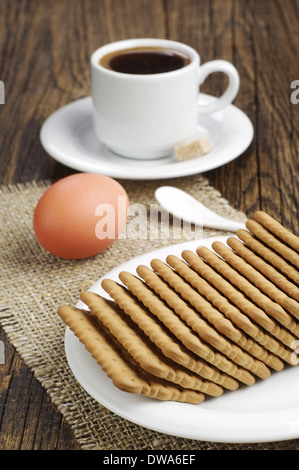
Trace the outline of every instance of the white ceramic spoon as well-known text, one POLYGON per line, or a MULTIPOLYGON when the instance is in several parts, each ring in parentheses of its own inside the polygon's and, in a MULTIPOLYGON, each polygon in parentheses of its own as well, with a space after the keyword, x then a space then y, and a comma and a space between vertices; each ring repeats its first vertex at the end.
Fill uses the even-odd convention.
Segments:
POLYGON ((227 231, 235 232, 239 229, 245 229, 246 228, 244 223, 230 220, 220 216, 209 209, 190 195, 183 191, 177 188, 169 186, 161 186, 155 192, 155 196, 157 200, 162 208, 176 217, 187 222, 206 227, 227 231))

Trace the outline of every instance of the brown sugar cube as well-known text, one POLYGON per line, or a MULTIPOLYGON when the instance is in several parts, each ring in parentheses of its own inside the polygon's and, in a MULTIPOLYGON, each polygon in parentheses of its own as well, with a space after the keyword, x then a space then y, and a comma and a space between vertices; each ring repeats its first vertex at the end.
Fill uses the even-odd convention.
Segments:
POLYGON ((207 154, 211 151, 211 147, 209 141, 205 136, 200 138, 194 139, 187 142, 181 144, 175 147, 175 155, 179 161, 184 161, 199 157, 207 154))

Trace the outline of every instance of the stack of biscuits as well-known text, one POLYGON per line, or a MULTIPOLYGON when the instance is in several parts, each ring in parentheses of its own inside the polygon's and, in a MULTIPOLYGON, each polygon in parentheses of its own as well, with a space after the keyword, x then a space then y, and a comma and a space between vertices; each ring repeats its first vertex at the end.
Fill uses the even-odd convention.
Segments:
POLYGON ((181 253, 181 258, 171 254, 164 261, 153 258, 149 266, 140 265, 134 274, 122 271, 119 275, 119 282, 105 278, 101 284, 107 294, 107 298, 90 291, 83 292, 80 297, 87 309, 80 309, 70 306, 61 306, 57 312, 118 388, 123 391, 138 394, 157 399, 199 404, 207 397, 217 397, 239 388, 253 385, 256 381, 265 380, 273 373, 278 373, 284 368, 298 365, 296 354, 299 342, 299 239, 265 212, 259 211, 246 224, 246 229, 238 231, 236 235, 228 238, 225 244, 218 241, 213 243, 211 249, 201 245, 195 252, 186 250, 181 253))

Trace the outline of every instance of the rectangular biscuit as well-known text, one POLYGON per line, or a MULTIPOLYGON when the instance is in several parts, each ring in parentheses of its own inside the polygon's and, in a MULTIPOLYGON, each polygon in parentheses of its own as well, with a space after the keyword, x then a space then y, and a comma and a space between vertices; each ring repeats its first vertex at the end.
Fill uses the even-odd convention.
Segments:
POLYGON ((250 219, 246 221, 246 227, 251 233, 265 244, 275 252, 281 256, 287 261, 298 268, 299 268, 299 254, 293 249, 280 240, 255 220, 250 219))
MULTIPOLYGON (((239 345, 243 349, 261 361, 266 365, 276 370, 280 370, 284 367, 283 362, 258 343, 244 333, 232 320, 236 317, 238 323, 242 322, 242 313, 229 303, 226 298, 217 291, 209 284, 191 269, 184 261, 173 255, 167 257, 168 266, 160 260, 155 259, 151 261, 152 268, 177 292, 208 320, 215 328, 232 341, 239 345), (201 309, 205 298, 213 308, 201 309)), ((251 335, 255 325, 249 325, 249 332, 251 335)), ((248 322, 245 316, 245 325, 244 330, 247 334, 246 326, 248 322)), ((257 336, 259 332, 258 327, 257 330, 253 336, 257 336)))
POLYGON ((299 238, 267 213, 263 211, 256 211, 254 215, 254 219, 274 235, 283 241, 293 249, 299 252, 299 238))
MULTIPOLYGON (((217 289, 241 311, 259 327, 265 328, 270 334, 267 338, 267 345, 272 348, 272 352, 289 364, 293 366, 291 358, 292 351, 285 347, 280 340, 281 334, 281 329, 273 321, 269 321, 264 311, 257 306, 251 301, 241 292, 204 261, 196 254, 189 250, 183 250, 182 255, 183 259, 199 274, 203 277, 217 289), (272 341, 270 340, 273 335, 272 341)), ((262 329, 257 328, 258 333, 262 332, 262 329)))
POLYGON ((203 380, 198 376, 184 369, 165 357, 132 321, 126 315, 124 316, 116 304, 108 301, 96 293, 86 291, 82 293, 80 297, 83 302, 89 307, 91 311, 104 326, 143 369, 152 375, 161 378, 179 385, 183 388, 193 389, 212 396, 220 396, 223 392, 223 388, 214 383, 203 380))
POLYGON ((232 361, 222 354, 217 352, 209 345, 201 340, 201 338, 190 329, 187 324, 172 311, 162 300, 157 297, 155 293, 144 284, 140 279, 128 272, 121 272, 118 277, 127 287, 153 314, 157 316, 162 323, 184 344, 186 348, 220 369, 222 371, 242 382, 248 385, 252 385, 255 381, 254 376, 244 369, 238 366, 232 361))
POLYGON ((89 313, 71 306, 63 306, 58 309, 58 314, 69 327, 101 367, 116 387, 125 392, 137 394, 161 400, 170 400, 194 404, 199 404, 206 398, 203 393, 190 390, 184 390, 177 386, 168 383, 142 371, 131 359, 129 360, 121 349, 116 347, 114 342, 104 330, 100 328, 95 320, 91 317, 89 313))
POLYGON ((106 279, 101 283, 104 289, 115 302, 139 327, 147 336, 162 352, 165 356, 184 367, 197 374, 204 379, 214 382, 224 388, 231 390, 236 390, 239 386, 239 382, 228 375, 211 366, 187 349, 184 346, 154 315, 129 292, 127 288, 110 279, 106 279))
POLYGON ((269 309, 273 312, 273 301, 277 303, 281 308, 278 308, 278 313, 275 317, 280 323, 292 332, 299 337, 299 324, 294 319, 294 317, 299 319, 299 303, 285 294, 284 292, 280 290, 270 281, 239 256, 236 254, 222 242, 213 242, 212 247, 228 264, 242 275, 264 294, 272 300, 269 304, 269 309))
POLYGON ((295 321, 288 317, 286 313, 281 306, 274 302, 265 295, 244 277, 239 274, 236 270, 232 268, 209 249, 203 246, 197 248, 197 254, 202 258, 220 274, 241 291, 247 297, 260 307, 260 312, 258 313, 259 319, 263 324, 263 327, 272 334, 275 329, 275 336, 288 347, 292 347, 292 345, 296 339, 296 336, 285 329, 287 327, 291 327, 293 331, 297 326, 295 321), (284 328, 279 325, 283 324, 284 328))
POLYGON ((171 288, 152 270, 146 266, 137 266, 137 274, 145 280, 145 281, 169 306, 175 312, 189 325, 191 329, 197 333, 200 337, 214 348, 222 353, 245 369, 256 375, 260 378, 264 379, 269 377, 270 373, 269 369, 260 361, 254 358, 236 344, 230 341, 208 322, 205 317, 211 318, 217 312, 211 304, 202 297, 199 299, 198 308, 197 310, 190 305, 171 288))
POLYGON ((249 248, 255 253, 259 255, 263 259, 277 269, 291 281, 299 285, 299 274, 298 270, 288 262, 281 256, 271 249, 265 245, 251 233, 244 229, 239 229, 236 233, 239 239, 249 248))
POLYGON ((252 266, 291 298, 299 302, 299 288, 294 284, 285 276, 282 274, 275 268, 251 250, 242 242, 236 237, 228 237, 227 242, 228 246, 242 258, 246 261, 252 266))
MULTIPOLYGON (((186 251, 184 253, 185 261, 173 255, 167 256, 166 261, 179 275, 197 291, 207 298, 224 316, 230 320, 233 325, 246 334, 250 338, 254 339, 254 343, 261 346, 261 350, 254 349, 258 357, 275 370, 282 370, 284 366, 283 362, 276 354, 281 346, 274 338, 266 333, 257 325, 235 305, 227 299, 223 292, 228 284, 212 270, 206 269, 204 278, 197 270, 191 268, 187 261, 190 259, 190 262, 196 263, 198 258, 195 253, 186 251), (222 288, 219 290, 214 287, 218 282, 222 288)), ((245 344, 242 340, 241 345, 245 344)), ((162 275, 161 269, 159 274, 162 275)))

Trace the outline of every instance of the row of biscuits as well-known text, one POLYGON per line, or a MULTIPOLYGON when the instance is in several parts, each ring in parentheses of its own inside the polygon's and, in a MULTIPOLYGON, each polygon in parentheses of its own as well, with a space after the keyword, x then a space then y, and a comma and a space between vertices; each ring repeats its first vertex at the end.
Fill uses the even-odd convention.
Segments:
POLYGON ((236 237, 229 237, 226 244, 219 242, 212 243, 212 249, 201 246, 194 252, 185 249, 179 257, 169 254, 165 262, 158 259, 152 259, 150 267, 138 265, 136 275, 125 271, 119 274, 120 283, 107 278, 102 281, 102 286, 109 296, 109 300, 91 291, 83 292, 80 297, 87 309, 80 309, 70 306, 60 306, 58 313, 119 389, 128 392, 164 400, 172 400, 196 404, 201 403, 206 396, 217 397, 226 392, 235 390, 241 386, 251 386, 258 380, 265 380, 274 372, 279 373, 283 368, 297 365, 293 355, 299 336, 299 239, 266 213, 259 211, 246 224, 247 230, 239 230, 236 237))

